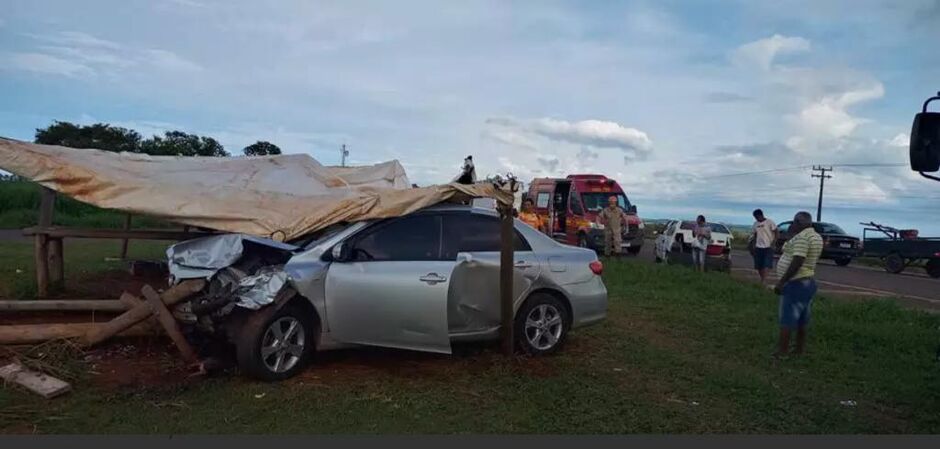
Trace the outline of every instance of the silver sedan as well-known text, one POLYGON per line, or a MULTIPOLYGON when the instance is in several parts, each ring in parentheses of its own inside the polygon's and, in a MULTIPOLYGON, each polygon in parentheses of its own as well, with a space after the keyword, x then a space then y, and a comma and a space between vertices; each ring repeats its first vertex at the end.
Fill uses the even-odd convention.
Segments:
MULTIPOLYGON (((217 286, 223 274, 234 278, 232 285, 255 285, 249 293, 242 293, 234 307, 206 306, 220 303, 209 294, 192 304, 193 311, 204 314, 199 321, 214 320, 215 328, 225 330, 235 344, 240 368, 251 376, 266 380, 284 379, 297 373, 316 351, 358 345, 370 345, 450 354, 452 342, 498 339, 500 329, 499 280, 500 223, 495 210, 442 204, 403 217, 338 226, 290 245, 281 244, 265 246, 260 238, 242 242, 245 254, 236 257, 243 265, 253 253, 268 254, 266 263, 253 262, 255 268, 225 271, 213 266, 210 273, 191 271, 189 277, 208 276, 217 291, 233 292, 217 286), (276 282, 278 270, 268 270, 269 275, 244 275, 257 267, 280 262, 267 253, 282 251, 283 287, 276 282), (259 296, 256 280, 266 279, 259 296), (268 305, 263 300, 266 291, 272 299, 268 305)), ((594 251, 561 244, 516 219, 515 225, 514 316, 515 340, 522 351, 534 355, 553 353, 562 346, 570 329, 600 321, 606 317, 607 292, 601 278, 602 266, 594 251)), ((199 266, 184 256, 212 246, 209 240, 186 242, 169 251, 171 269, 199 266)))

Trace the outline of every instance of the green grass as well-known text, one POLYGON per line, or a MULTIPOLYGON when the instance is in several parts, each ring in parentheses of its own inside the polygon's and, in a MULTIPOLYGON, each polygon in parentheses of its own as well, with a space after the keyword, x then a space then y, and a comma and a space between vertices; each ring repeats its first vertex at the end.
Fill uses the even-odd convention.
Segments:
POLYGON ((770 357, 776 333, 776 299, 766 290, 737 282, 721 274, 697 274, 681 267, 627 261, 607 263, 605 277, 610 293, 609 318, 600 325, 576 330, 561 353, 547 358, 503 358, 494 347, 462 346, 454 356, 434 356, 402 351, 362 350, 328 354, 295 380, 274 384, 255 383, 233 376, 148 387, 114 388, 79 380, 72 394, 49 402, 11 388, 0 390, 0 411, 7 407, 14 413, 0 413, 0 431, 54 433, 728 433, 940 433, 940 368, 935 353, 940 340, 939 317, 900 309, 890 301, 838 302, 821 297, 815 305, 807 357, 774 363, 770 357), (858 402, 855 408, 839 404, 848 399, 858 402))
MULTIPOLYGON (((66 260, 64 265, 66 280, 81 280, 102 271, 126 268, 126 262, 114 259, 120 255, 121 240, 100 240, 66 239, 64 249, 66 260)), ((0 298, 31 299, 36 296, 36 282, 34 256, 34 245, 30 242, 0 242, 0 298)), ((164 260, 168 242, 131 240, 128 249, 128 257, 132 259, 145 260, 164 260)))
MULTIPOLYGON (((25 181, 0 181, 0 229, 8 229, 22 228, 36 225, 38 218, 38 209, 40 201, 39 186, 33 182, 25 181)), ((77 227, 106 228, 120 228, 124 226, 125 213, 100 208, 57 194, 53 224, 62 226, 77 227)), ((132 228, 163 228, 173 226, 168 222, 145 216, 137 216, 132 219, 132 228)))

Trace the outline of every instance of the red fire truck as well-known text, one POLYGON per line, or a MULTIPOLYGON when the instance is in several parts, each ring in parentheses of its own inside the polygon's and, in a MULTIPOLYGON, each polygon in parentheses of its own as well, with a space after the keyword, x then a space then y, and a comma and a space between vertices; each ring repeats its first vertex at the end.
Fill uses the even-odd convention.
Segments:
POLYGON ((536 212, 551 224, 552 237, 560 242, 594 249, 599 252, 603 252, 604 238, 603 226, 597 223, 597 214, 608 205, 608 197, 613 196, 617 197, 619 206, 626 212, 628 219, 627 226, 623 229, 622 242, 623 250, 633 254, 639 253, 643 243, 643 221, 637 216, 636 207, 630 203, 625 193, 616 181, 603 175, 591 174, 577 174, 562 178, 536 178, 531 182, 527 197, 534 201, 536 212))

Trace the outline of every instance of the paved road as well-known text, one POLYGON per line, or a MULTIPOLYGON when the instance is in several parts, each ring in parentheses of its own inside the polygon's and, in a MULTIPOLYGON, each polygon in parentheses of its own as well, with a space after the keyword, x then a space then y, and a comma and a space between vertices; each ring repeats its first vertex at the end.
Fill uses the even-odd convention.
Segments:
MULTIPOLYGON (((822 291, 831 293, 861 296, 899 297, 904 304, 921 308, 940 311, 940 279, 935 279, 913 270, 899 274, 890 274, 879 268, 855 265, 840 268, 830 261, 822 260, 817 267, 817 280, 822 291)), ((753 269, 753 262, 750 255, 743 251, 734 251, 732 255, 733 275, 737 278, 756 281, 758 277, 753 269)), ((653 261, 652 242, 647 242, 638 258, 653 261)), ((778 279, 774 275, 772 280, 778 279)))

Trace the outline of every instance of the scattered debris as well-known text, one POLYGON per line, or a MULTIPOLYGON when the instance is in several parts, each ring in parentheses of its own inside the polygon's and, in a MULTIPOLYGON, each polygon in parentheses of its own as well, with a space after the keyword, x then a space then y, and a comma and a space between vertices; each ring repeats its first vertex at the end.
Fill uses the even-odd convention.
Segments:
POLYGON ((259 399, 261 399, 265 397, 266 395, 266 393, 259 393, 261 394, 256 394, 255 393, 254 398, 259 399))
POLYGON ((849 407, 853 407, 857 406, 857 402, 853 400, 844 400, 839 403, 843 406, 849 407))
POLYGON ((0 377, 6 382, 15 383, 30 390, 48 399, 64 394, 71 390, 70 384, 61 380, 36 371, 29 370, 18 363, 14 362, 0 368, 0 377))
POLYGON ((617 372, 621 372, 624 370, 621 368, 613 368, 613 371, 617 372))

